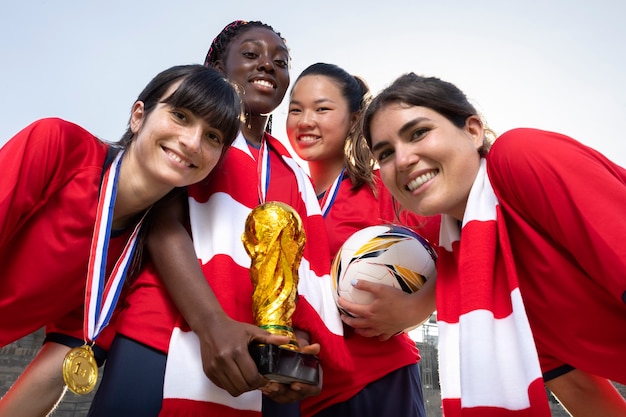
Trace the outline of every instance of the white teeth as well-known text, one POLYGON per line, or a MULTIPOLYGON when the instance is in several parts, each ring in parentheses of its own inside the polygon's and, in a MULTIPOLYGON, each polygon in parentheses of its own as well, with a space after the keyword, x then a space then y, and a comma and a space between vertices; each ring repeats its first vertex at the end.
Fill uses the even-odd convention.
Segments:
POLYGON ((192 166, 191 165, 190 163, 182 159, 176 154, 170 151, 167 152, 167 153, 169 157, 179 163, 184 165, 188 167, 192 166))
POLYGON ((438 171, 431 171, 429 172, 424 174, 415 179, 409 183, 406 187, 409 191, 413 191, 421 186, 426 182, 433 178, 437 175, 438 171))
POLYGON ((297 139, 302 142, 307 142, 314 141, 318 139, 316 136, 301 136, 297 139))
POLYGON ((267 87, 272 88, 274 87, 272 83, 265 80, 256 80, 252 82, 255 84, 256 84, 267 87))

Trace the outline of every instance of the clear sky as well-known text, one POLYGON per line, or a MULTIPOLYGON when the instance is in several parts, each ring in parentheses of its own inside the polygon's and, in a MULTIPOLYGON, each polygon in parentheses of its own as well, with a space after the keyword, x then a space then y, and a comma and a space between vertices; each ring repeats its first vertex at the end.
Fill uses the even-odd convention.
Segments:
MULTIPOLYGON (((139 91, 155 74, 172 65, 202 62, 212 39, 230 20, 263 20, 285 36, 292 53, 292 80, 309 64, 321 61, 334 63, 366 79, 374 94, 406 71, 437 76, 459 85, 498 133, 514 127, 535 127, 565 133, 599 150, 626 167, 626 138, 623 131, 626 118, 626 2, 615 0, 528 0, 520 1, 478 0, 400 1, 344 0, 295 1, 125 0, 0 0, 0 145, 34 119, 56 115, 78 123, 104 139, 116 141, 126 128, 130 108, 139 91)), ((286 99, 275 113, 274 135, 285 141, 286 99)))

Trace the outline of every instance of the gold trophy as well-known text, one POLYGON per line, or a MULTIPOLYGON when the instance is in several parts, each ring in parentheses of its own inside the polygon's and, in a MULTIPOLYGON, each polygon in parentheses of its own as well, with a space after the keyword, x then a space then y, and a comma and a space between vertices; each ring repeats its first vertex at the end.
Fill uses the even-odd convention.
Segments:
POLYGON ((319 378, 319 359, 314 355, 301 353, 293 330, 291 317, 295 309, 298 281, 298 271, 306 238, 300 217, 294 209, 284 203, 276 202, 267 202, 253 209, 246 219, 245 230, 242 239, 246 250, 251 259, 250 275, 254 289, 253 296, 253 312, 255 324, 273 334, 290 337, 290 343, 279 346, 270 344, 252 343, 249 348, 251 355, 256 363, 260 373, 271 380, 283 383, 299 382, 318 384, 319 378))

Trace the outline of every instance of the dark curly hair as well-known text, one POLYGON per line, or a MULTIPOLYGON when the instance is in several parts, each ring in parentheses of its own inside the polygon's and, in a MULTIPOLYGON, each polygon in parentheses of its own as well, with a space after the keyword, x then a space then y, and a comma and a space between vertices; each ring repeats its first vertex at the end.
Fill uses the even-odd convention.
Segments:
POLYGON ((205 59, 204 66, 215 66, 216 62, 224 57, 232 40, 239 35, 254 27, 265 28, 277 34, 283 41, 286 46, 286 39, 282 37, 282 35, 271 26, 260 21, 251 21, 237 20, 226 25, 223 29, 213 40, 205 59))
MULTIPOLYGON (((205 59, 204 65, 210 67, 215 67, 216 63, 225 56, 232 40, 239 35, 253 28, 263 28, 272 31, 280 38, 281 38, 286 47, 286 39, 277 31, 271 26, 260 21, 253 21, 235 20, 224 27, 220 33, 213 39, 205 59)), ((266 132, 271 133, 272 129, 272 117, 270 114, 266 127, 266 132)))

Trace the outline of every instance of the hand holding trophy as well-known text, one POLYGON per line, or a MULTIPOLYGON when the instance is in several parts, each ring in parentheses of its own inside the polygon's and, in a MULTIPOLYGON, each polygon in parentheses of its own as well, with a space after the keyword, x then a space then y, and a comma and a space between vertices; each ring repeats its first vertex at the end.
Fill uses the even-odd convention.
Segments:
POLYGON ((295 309, 298 281, 298 271, 306 238, 300 217, 294 209, 284 203, 276 202, 268 202, 258 206, 248 215, 242 240, 251 260, 250 275, 254 287, 253 298, 253 312, 256 325, 273 334, 290 337, 290 343, 280 346, 256 343, 250 345, 249 350, 261 373, 268 379, 282 383, 301 382, 317 385, 319 380, 319 359, 315 356, 301 352, 293 330, 291 317, 295 309))

